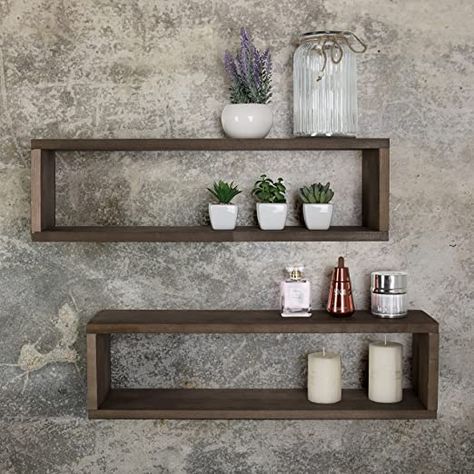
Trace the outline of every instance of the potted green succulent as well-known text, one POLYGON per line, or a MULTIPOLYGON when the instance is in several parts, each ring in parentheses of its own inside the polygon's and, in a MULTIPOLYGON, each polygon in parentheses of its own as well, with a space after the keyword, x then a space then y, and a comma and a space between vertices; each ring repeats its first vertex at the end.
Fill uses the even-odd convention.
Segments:
POLYGON ((240 49, 234 57, 229 51, 225 51, 224 64, 230 83, 230 104, 224 107, 221 117, 222 124, 225 134, 232 138, 264 138, 269 132, 273 123, 273 115, 269 104, 272 94, 272 68, 271 55, 269 49, 260 51, 256 48, 248 31, 242 27, 240 34, 240 49))
POLYGON ((236 185, 232 182, 229 183, 221 180, 213 183, 213 188, 207 188, 210 193, 218 202, 218 204, 209 203, 209 215, 212 229, 217 230, 233 230, 236 226, 238 211, 238 207, 230 202, 241 192, 236 185))
POLYGON ((256 182, 252 191, 253 196, 257 199, 257 217, 259 225, 262 230, 282 230, 285 226, 287 214, 286 189, 282 178, 278 178, 275 182, 264 174, 256 182))
POLYGON ((333 205, 329 204, 334 195, 334 191, 330 187, 329 181, 325 186, 320 183, 313 184, 310 186, 300 188, 299 194, 303 204, 303 214, 306 227, 310 230, 327 230, 330 226, 333 210, 333 205))

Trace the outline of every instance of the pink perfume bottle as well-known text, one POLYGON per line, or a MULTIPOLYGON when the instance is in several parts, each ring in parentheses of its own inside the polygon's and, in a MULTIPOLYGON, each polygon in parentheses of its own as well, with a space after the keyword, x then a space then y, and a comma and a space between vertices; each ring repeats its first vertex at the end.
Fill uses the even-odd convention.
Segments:
POLYGON ((281 317, 311 317, 311 299, 310 282, 303 277, 304 266, 293 266, 287 268, 289 275, 289 277, 281 283, 281 317))

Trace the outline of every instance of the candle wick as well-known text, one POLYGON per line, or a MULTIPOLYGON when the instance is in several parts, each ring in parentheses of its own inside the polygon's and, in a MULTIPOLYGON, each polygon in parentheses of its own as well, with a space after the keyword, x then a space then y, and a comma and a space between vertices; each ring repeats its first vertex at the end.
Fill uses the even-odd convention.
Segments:
POLYGON ((385 334, 384 339, 384 344, 387 345, 387 337, 385 334))

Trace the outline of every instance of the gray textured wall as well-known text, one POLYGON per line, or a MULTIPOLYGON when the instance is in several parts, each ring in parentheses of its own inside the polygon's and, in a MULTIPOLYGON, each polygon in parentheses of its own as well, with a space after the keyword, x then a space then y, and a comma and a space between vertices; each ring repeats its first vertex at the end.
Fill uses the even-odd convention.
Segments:
MULTIPOLYGON (((28 0, 0 0, 0 277, 2 292, 0 303, 0 472, 473 472, 474 376, 472 280, 473 274, 473 61, 472 4, 471 0, 344 1, 284 0, 280 1, 28 0), (391 240, 385 243, 95 244, 32 244, 29 234, 29 140, 34 137, 221 137, 219 114, 227 99, 221 61, 224 48, 236 46, 239 26, 248 25, 261 46, 270 45, 275 59, 273 137, 291 135, 292 35, 312 29, 347 28, 360 34, 369 44, 369 51, 359 59, 360 136, 389 136, 392 140, 391 240), (275 308, 283 266, 296 261, 306 263, 317 308, 327 292, 327 274, 339 254, 348 256, 358 307, 367 306, 368 272, 382 268, 405 268, 410 274, 410 305, 430 312, 441 324, 440 409, 437 421, 87 421, 85 411, 85 323, 98 310, 105 308, 275 308)), ((358 158, 349 153, 323 154, 315 161, 301 154, 238 153, 236 154, 122 154, 103 156, 63 155, 59 169, 59 217, 62 222, 184 223, 204 221, 207 196, 202 188, 217 177, 235 178, 247 188, 261 171, 284 175, 293 189, 307 179, 331 179, 336 187, 337 222, 350 223, 360 219, 358 158)), ((121 337, 114 340, 114 383, 122 386, 298 386, 304 382, 304 353, 325 345, 343 351, 346 387, 359 385, 368 336, 227 336, 121 337)), ((248 193, 239 197, 245 221, 253 218, 248 193)))

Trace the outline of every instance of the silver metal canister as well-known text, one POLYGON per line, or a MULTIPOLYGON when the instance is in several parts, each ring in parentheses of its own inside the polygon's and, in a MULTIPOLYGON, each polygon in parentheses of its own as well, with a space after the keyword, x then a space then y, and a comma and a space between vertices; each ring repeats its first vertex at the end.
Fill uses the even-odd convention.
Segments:
POLYGON ((407 273, 398 271, 377 271, 371 273, 371 311, 373 315, 383 318, 399 318, 407 316, 407 273))

